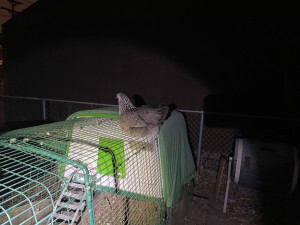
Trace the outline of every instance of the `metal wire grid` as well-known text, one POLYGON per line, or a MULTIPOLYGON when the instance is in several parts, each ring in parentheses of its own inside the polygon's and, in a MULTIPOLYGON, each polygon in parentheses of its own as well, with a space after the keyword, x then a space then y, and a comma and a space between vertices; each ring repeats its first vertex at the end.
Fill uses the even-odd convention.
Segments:
MULTIPOLYGON (((200 155, 201 157, 199 161, 207 168, 217 171, 220 155, 229 155, 233 150, 234 142, 234 138, 240 134, 240 129, 220 128, 211 128, 204 126, 201 131, 201 118, 205 113, 198 111, 179 110, 184 114, 186 120, 189 142, 196 162, 198 161, 199 147, 201 150, 200 155)), ((108 106, 104 104, 88 103, 81 102, 57 101, 49 99, 45 101, 43 107, 43 99, 11 98, 4 97, 6 105, 5 105, 7 113, 12 120, 19 121, 41 120, 43 118, 49 121, 61 121, 66 119, 71 113, 78 111, 98 108, 108 106)))
MULTIPOLYGON (((95 219, 98 225, 100 221, 106 221, 107 223, 118 224, 122 225, 127 223, 128 224, 164 224, 161 217, 161 204, 149 201, 141 201, 134 198, 130 198, 115 194, 102 192, 99 192, 94 195, 94 199, 95 219)), ((86 211, 83 216, 85 220, 86 215, 86 211)))
POLYGON ((106 107, 105 105, 95 104, 86 104, 70 102, 60 102, 50 101, 46 101, 45 104, 45 114, 46 120, 51 121, 62 121, 66 119, 70 115, 75 112, 77 112, 83 110, 88 110, 95 109, 101 107, 101 108, 106 107))
POLYGON ((201 117, 203 116, 203 112, 197 111, 188 111, 182 110, 182 112, 184 115, 186 121, 187 127, 188 136, 191 149, 192 149, 193 155, 196 160, 197 156, 199 148, 200 141, 201 117))
MULTIPOLYGON (((112 105, 110 105, 95 103, 78 102, 70 101, 58 100, 35 98, 13 97, 6 96, 2 98, 5 100, 6 110, 6 122, 33 121, 60 121, 64 120, 71 114, 78 111, 85 110, 107 107, 112 105), (29 101, 31 107, 27 107, 29 101), (20 116, 21 120, 18 120, 20 116)), ((185 117, 186 122, 187 126, 188 136, 190 144, 195 161, 199 164, 200 159, 198 159, 201 131, 201 118, 204 112, 200 111, 180 110, 185 117)), ((25 124, 26 126, 30 126, 29 124, 25 124)))
POLYGON ((206 168, 217 172, 220 158, 221 155, 229 156, 232 153, 234 149, 234 145, 235 137, 239 135, 240 131, 239 129, 229 128, 210 128, 206 126, 203 126, 202 146, 201 157, 201 165, 202 165, 206 168))
POLYGON ((35 98, 19 97, 9 96, 5 96, 1 98, 5 105, 5 118, 6 122, 12 122, 35 121, 40 121, 44 120, 53 122, 66 120, 69 115, 75 112, 82 110, 86 110, 106 107, 113 105, 95 103, 81 102, 70 101, 49 99, 35 98))
MULTIPOLYGON (((8 122, 31 121, 45 120, 46 121, 62 121, 66 119, 69 115, 75 112, 83 110, 87 110, 106 107, 111 105, 92 103, 80 102, 64 101, 48 99, 34 98, 10 97, 3 97, 5 102, 6 120, 8 122)), ((180 110, 184 115, 186 120, 189 139, 193 154, 196 159, 199 147, 199 139, 201 119, 203 112, 199 111, 180 110)))
POLYGON ((1 168, 5 168, 1 180, 2 195, 0 218, 7 225, 11 220, 13 224, 25 224, 33 219, 37 223, 47 223, 46 218, 50 218, 53 224, 63 223, 60 217, 52 218, 50 212, 54 211, 71 218, 74 213, 74 209, 61 206, 80 204, 82 208, 79 213, 81 224, 86 224, 92 217, 99 225, 103 222, 115 224, 138 224, 142 221, 148 224, 158 223, 164 219, 164 206, 162 202, 162 188, 157 139, 138 139, 122 132, 117 125, 117 120, 101 118, 83 118, 74 120, 61 122, 10 132, 1 137, 1 159, 1 168), (76 169, 77 161, 88 167, 89 181, 94 192, 94 205, 91 212, 87 210, 83 203, 85 199, 74 196, 75 191, 81 188, 81 193, 87 193, 86 188, 67 185, 75 182, 87 184, 87 180, 83 179, 85 171, 76 169), (106 139, 102 150, 108 146, 116 152, 115 159, 119 167, 124 168, 117 171, 112 162, 112 158, 109 159, 99 151, 99 135, 106 139), (120 143, 114 140, 123 140, 124 153, 117 151, 120 143), (72 163, 62 163, 57 156, 72 159, 72 163), (16 184, 11 184, 11 180, 19 180, 16 184), (62 193, 73 193, 73 197, 69 195, 62 195, 62 193), (43 154, 36 154, 42 150, 43 154), (56 207, 57 202, 62 203, 56 207), (99 161, 100 155, 103 160, 99 161), (126 176, 121 175, 124 171, 126 176))
POLYGON ((49 171, 55 171, 57 166, 56 163, 49 159, 32 153, 20 150, 18 148, 2 147, 1 150, 1 167, 0 190, 1 196, 0 223, 3 224, 28 224, 46 224, 45 220, 45 216, 52 212, 53 202, 58 198, 60 191, 59 191, 62 181, 59 177, 51 175, 53 174, 49 171))

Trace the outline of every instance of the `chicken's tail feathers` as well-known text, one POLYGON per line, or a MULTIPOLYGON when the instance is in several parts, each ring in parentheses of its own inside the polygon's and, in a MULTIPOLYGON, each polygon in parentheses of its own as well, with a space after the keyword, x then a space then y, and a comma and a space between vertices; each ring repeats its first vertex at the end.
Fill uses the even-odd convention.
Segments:
POLYGON ((171 104, 170 104, 167 106, 165 106, 161 107, 161 111, 162 115, 161 121, 162 123, 169 118, 173 110, 174 110, 178 107, 173 103, 171 104))
POLYGON ((168 114, 169 110, 169 107, 167 106, 163 106, 161 107, 160 108, 160 112, 162 116, 161 117, 161 121, 159 122, 163 122, 166 118, 168 114))

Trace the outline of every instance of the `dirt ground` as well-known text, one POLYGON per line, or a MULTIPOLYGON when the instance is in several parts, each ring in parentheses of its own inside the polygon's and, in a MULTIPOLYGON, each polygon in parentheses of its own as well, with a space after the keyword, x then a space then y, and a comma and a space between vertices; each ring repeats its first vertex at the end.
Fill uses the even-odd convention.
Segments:
POLYGON ((227 174, 223 176, 218 196, 215 199, 215 188, 217 173, 214 171, 206 170, 200 167, 199 175, 195 181, 188 184, 183 187, 182 195, 178 203, 174 207, 172 211, 172 225, 258 225, 300 225, 300 198, 299 191, 293 194, 278 194, 258 191, 243 187, 234 183, 230 183, 226 213, 223 212, 224 202, 226 188, 227 174))

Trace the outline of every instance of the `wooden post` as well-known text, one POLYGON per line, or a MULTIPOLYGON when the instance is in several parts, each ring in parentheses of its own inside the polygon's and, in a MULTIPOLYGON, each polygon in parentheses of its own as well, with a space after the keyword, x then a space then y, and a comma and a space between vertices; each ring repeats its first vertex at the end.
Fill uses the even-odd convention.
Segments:
POLYGON ((215 188, 215 197, 214 195, 216 202, 217 200, 220 188, 222 178, 225 165, 226 159, 227 158, 223 155, 221 155, 220 160, 218 172, 217 177, 215 188))
POLYGON ((229 162, 228 169, 227 180, 226 189, 224 202, 223 211, 225 214, 226 212, 228 197, 229 189, 231 179, 231 175, 230 175, 231 173, 232 159, 233 161, 232 157, 229 157, 229 162))

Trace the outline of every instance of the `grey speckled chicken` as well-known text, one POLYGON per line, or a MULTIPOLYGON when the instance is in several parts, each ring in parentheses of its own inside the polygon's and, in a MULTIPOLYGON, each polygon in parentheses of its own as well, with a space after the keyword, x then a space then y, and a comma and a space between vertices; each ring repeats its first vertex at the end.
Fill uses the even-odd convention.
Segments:
POLYGON ((145 107, 135 107, 126 95, 122 93, 118 93, 116 96, 118 100, 119 108, 119 122, 120 128, 129 133, 136 136, 145 137, 149 137, 156 136, 159 132, 159 128, 160 126, 166 118, 169 110, 169 106, 164 106, 155 108, 145 107))

